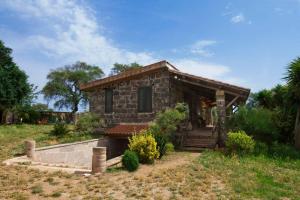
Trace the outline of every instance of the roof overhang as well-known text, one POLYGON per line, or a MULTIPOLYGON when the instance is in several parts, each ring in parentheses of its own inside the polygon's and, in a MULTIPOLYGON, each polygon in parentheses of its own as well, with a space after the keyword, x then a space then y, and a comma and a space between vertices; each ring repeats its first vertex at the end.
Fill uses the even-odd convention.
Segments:
POLYGON ((88 91, 92 90, 96 88, 104 88, 109 86, 109 85, 118 83, 124 81, 134 79, 143 75, 151 74, 157 72, 161 70, 165 70, 169 72, 173 77, 175 79, 182 82, 188 83, 193 85, 210 89, 215 90, 224 90, 226 94, 231 95, 235 97, 238 96, 241 100, 246 101, 250 93, 250 89, 230 84, 215 80, 193 75, 179 71, 175 66, 164 60, 159 62, 148 65, 141 68, 135 69, 131 69, 119 74, 111 76, 101 79, 89 82, 80 86, 80 89, 84 91, 88 91))

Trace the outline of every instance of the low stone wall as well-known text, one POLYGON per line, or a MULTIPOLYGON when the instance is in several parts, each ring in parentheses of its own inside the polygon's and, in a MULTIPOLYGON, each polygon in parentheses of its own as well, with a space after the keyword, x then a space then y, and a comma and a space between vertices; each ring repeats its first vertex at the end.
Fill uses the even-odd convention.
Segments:
POLYGON ((61 164, 66 165, 70 167, 79 167, 87 169, 91 169, 92 165, 92 161, 93 149, 95 147, 106 147, 106 139, 102 138, 101 139, 97 139, 80 142, 61 144, 47 147, 39 148, 35 149, 34 161, 43 163, 56 164, 61 164))

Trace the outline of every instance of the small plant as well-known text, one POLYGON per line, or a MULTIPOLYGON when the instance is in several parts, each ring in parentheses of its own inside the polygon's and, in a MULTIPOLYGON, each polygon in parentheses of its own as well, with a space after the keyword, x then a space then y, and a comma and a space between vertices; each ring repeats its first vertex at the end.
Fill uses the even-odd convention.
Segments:
POLYGON ((166 135, 158 133, 157 133, 153 135, 155 136, 154 137, 157 144, 157 148, 159 152, 159 158, 163 158, 161 157, 164 156, 166 153, 166 145, 168 140, 166 135))
POLYGON ((67 124, 66 124, 63 122, 59 122, 55 124, 53 130, 51 132, 52 135, 57 136, 63 136, 70 132, 70 130, 68 128, 67 124))
POLYGON ((94 114, 89 112, 88 112, 80 115, 78 120, 76 123, 76 130, 83 133, 91 133, 93 132, 95 128, 103 127, 104 126, 104 122, 101 118, 94 114))
POLYGON ((129 140, 129 145, 128 145, 130 150, 136 152, 141 163, 153 163, 155 158, 156 159, 159 158, 159 152, 157 149, 157 143, 151 133, 152 132, 147 131, 143 131, 136 135, 133 135, 129 140))
POLYGON ((122 158, 122 163, 123 167, 127 169, 130 172, 137 170, 137 169, 139 165, 139 160, 137 155, 134 151, 126 150, 122 158))
POLYGON ((239 131, 235 132, 230 132, 228 133, 228 137, 226 141, 226 145, 227 151, 231 154, 245 154, 252 153, 254 149, 255 145, 255 141, 243 131, 239 131))
POLYGON ((165 145, 166 149, 166 153, 169 153, 174 152, 174 145, 170 142, 169 142, 165 145))
POLYGON ((61 196, 62 194, 62 192, 60 191, 55 191, 51 194, 51 198, 52 197, 56 198, 61 196))
POLYGON ((43 193, 43 189, 41 185, 35 185, 31 188, 32 190, 32 194, 38 194, 43 193))

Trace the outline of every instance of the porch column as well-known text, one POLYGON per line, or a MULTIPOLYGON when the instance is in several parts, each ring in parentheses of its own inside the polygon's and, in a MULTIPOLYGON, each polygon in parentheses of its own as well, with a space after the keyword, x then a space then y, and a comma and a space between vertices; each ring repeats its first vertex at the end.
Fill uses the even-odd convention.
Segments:
POLYGON ((225 94, 223 90, 217 90, 216 93, 216 100, 217 108, 218 120, 217 124, 218 128, 218 142, 219 147, 224 147, 225 145, 225 141, 227 137, 227 134, 225 129, 226 111, 225 98, 225 94))

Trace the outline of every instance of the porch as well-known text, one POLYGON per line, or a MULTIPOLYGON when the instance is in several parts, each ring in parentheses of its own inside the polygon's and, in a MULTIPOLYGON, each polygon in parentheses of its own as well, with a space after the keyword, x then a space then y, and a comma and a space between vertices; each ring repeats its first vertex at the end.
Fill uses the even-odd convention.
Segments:
POLYGON ((172 106, 179 102, 184 102, 188 104, 189 108, 189 115, 188 119, 177 134, 178 139, 177 140, 182 150, 200 150, 206 148, 214 148, 217 146, 224 146, 227 135, 225 128, 225 124, 226 118, 233 114, 237 109, 239 105, 245 102, 249 94, 249 90, 244 88, 239 87, 213 80, 191 75, 176 71, 171 71, 171 98, 172 106))

